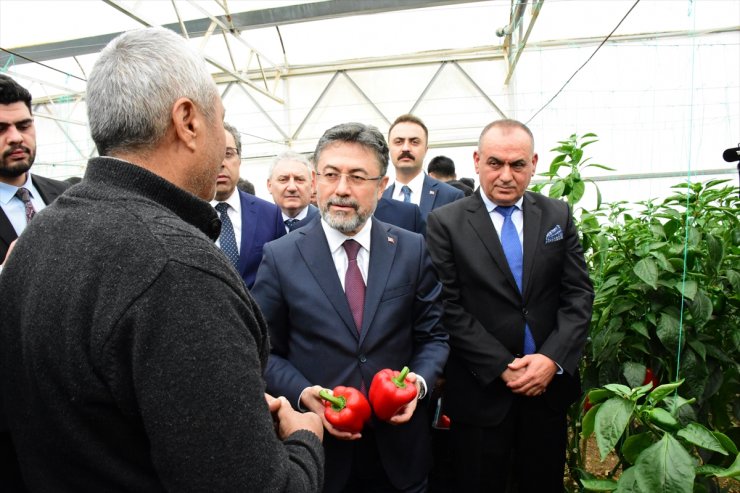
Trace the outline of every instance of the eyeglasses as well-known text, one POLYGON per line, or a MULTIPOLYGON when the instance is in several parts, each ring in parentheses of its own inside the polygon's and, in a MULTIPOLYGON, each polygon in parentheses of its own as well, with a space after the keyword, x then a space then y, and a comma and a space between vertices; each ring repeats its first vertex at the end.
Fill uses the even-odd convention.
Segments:
POLYGON ((228 147, 226 147, 225 156, 225 158, 230 160, 235 158, 239 156, 238 152, 236 148, 228 147))
POLYGON ((331 172, 319 173, 317 172, 318 181, 328 184, 338 184, 343 176, 346 177, 348 183, 352 186, 361 186, 371 181, 376 181, 382 179, 382 176, 372 177, 365 177, 360 175, 331 172))

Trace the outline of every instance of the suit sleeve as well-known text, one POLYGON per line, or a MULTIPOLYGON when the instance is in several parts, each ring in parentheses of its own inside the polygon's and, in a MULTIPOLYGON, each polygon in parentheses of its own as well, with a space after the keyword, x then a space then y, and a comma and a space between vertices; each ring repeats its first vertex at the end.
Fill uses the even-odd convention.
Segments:
POLYGON ((566 250, 560 283, 560 302, 556 317, 555 328, 539 348, 538 352, 547 356, 557 363, 567 372, 572 375, 576 373, 585 343, 591 318, 594 293, 576 228, 569 207, 567 211, 566 228, 564 238, 566 250))
POLYGON ((303 390, 313 384, 287 359, 289 335, 288 304, 281 289, 280 276, 275 260, 273 250, 268 243, 264 248, 263 259, 258 270, 256 280, 251 292, 260 308, 267 322, 270 336, 270 354, 265 372, 265 377, 268 392, 286 397, 293 406, 297 408, 300 395, 303 390))
POLYGON ((455 257, 455 236, 448 225, 444 223, 434 211, 427 218, 427 239, 429 252, 443 287, 444 313, 444 323, 450 338, 450 345, 454 350, 456 356, 462 359, 473 376, 477 379, 481 386, 486 386, 498 378, 516 357, 472 315, 465 309, 461 295, 459 270, 455 257))
POLYGON ((442 287, 437 278, 423 238, 420 236, 419 269, 420 274, 417 283, 417 292, 414 304, 414 337, 416 348, 413 358, 409 365, 412 370, 423 377, 427 383, 429 395, 441 373, 449 353, 448 334, 444 329, 442 321, 443 307, 440 299, 442 287))

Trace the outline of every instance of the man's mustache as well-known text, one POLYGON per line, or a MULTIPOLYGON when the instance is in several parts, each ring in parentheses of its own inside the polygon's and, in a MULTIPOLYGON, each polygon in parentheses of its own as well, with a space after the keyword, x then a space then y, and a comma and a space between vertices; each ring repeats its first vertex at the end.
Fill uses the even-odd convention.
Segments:
POLYGON ((414 160, 415 160, 415 156, 409 151, 403 151, 399 154, 398 159, 407 158, 414 160))
POLYGON ((350 198, 332 198, 334 199, 329 199, 327 203, 327 207, 334 205, 335 206, 347 207, 351 207, 357 211, 359 208, 359 204, 354 200, 350 198))

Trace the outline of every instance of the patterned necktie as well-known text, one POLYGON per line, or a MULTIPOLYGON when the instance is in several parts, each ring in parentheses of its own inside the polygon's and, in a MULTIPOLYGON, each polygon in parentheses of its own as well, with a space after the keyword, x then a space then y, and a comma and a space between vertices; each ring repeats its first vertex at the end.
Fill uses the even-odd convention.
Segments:
MULTIPOLYGON (((500 237, 504 252, 511 271, 514 277, 520 293, 522 292, 522 278, 523 256, 521 244, 516 228, 511 218, 512 213, 517 208, 514 206, 498 206, 494 209, 503 216, 504 222, 501 230, 500 237)), ((533 354, 536 350, 535 343, 528 324, 525 324, 524 343, 523 354, 533 354)))
POLYGON ((220 202, 215 207, 219 214, 222 224, 219 240, 220 247, 232 264, 236 267, 238 263, 239 257, 233 226, 227 212, 229 207, 228 203, 220 202))
POLYGON ((27 223, 33 218, 36 213, 36 211, 31 201, 30 193, 28 189, 22 187, 17 190, 15 195, 24 203, 25 208, 25 212, 27 223))
POLYGON ((412 190, 406 185, 401 186, 401 191, 403 195, 403 202, 408 203, 410 202, 412 190))
POLYGON ((361 245, 354 240, 345 240, 343 244, 348 260, 348 265, 345 277, 345 292, 356 326, 358 332, 361 332, 364 309, 365 293, 366 287, 357 263, 357 256, 361 245))
POLYGON ((294 230, 296 226, 295 226, 299 221, 299 220, 295 218, 291 218, 289 219, 285 219, 284 223, 290 232, 294 230))

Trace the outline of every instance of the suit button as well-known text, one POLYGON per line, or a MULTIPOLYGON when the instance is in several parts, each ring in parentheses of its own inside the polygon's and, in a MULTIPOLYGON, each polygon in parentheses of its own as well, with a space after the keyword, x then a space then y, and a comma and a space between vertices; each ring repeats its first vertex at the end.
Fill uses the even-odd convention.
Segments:
POLYGON ((362 353, 359 357, 359 361, 362 363, 365 363, 367 360, 366 356, 363 354, 362 353))
POLYGON ((522 314, 526 317, 528 314, 528 310, 525 308, 522 309, 522 314))

